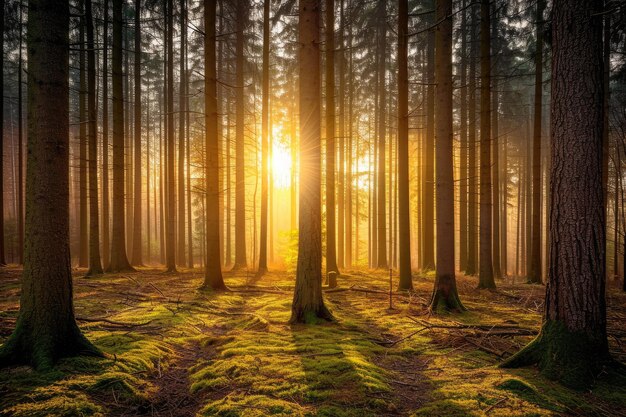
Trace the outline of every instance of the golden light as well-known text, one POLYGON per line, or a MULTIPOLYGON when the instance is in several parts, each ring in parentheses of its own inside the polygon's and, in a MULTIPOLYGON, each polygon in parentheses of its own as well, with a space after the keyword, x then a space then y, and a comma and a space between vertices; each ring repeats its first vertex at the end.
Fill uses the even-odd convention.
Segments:
POLYGON ((271 174, 273 177, 273 184, 275 188, 286 188, 290 187, 291 181, 291 172, 293 164, 290 151, 285 145, 277 141, 274 141, 272 151, 271 170, 271 174))

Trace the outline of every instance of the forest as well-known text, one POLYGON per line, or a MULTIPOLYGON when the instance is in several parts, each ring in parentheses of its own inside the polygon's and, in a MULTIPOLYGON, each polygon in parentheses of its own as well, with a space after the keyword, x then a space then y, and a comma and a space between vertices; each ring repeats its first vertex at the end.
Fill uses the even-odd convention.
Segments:
POLYGON ((373 416, 453 417, 626 416, 626 0, 6 0, 0 10, 0 416, 243 416, 360 417, 373 416))

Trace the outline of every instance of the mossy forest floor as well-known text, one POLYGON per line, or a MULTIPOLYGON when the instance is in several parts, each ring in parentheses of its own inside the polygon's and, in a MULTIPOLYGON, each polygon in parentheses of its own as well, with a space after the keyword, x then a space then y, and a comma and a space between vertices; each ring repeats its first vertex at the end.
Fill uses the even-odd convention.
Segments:
MULTIPOLYGON (((607 369, 590 392, 574 392, 540 376, 536 369, 503 370, 496 365, 526 343, 540 327, 544 287, 501 281, 497 292, 476 290, 477 278, 459 277, 459 291, 468 313, 429 316, 425 306, 433 284, 433 276, 415 277, 415 293, 393 293, 393 309, 389 309, 389 273, 355 270, 346 272, 339 279, 340 289, 325 291, 326 301, 338 321, 327 325, 288 326, 294 276, 285 272, 271 272, 257 282, 245 271, 224 274, 230 292, 215 294, 196 291, 202 281, 202 272, 185 270, 175 275, 144 268, 134 274, 113 274, 84 279, 82 270, 75 273, 75 310, 84 333, 109 356, 106 360, 82 357, 62 360, 54 370, 40 374, 25 366, 0 371, 0 416, 128 416, 143 415, 166 416, 450 416, 626 416, 626 378, 607 369)), ((0 271, 0 344, 9 336, 17 317, 21 270, 9 267, 0 271)), ((613 288, 607 293, 611 351, 615 358, 626 361, 626 295, 613 288)))

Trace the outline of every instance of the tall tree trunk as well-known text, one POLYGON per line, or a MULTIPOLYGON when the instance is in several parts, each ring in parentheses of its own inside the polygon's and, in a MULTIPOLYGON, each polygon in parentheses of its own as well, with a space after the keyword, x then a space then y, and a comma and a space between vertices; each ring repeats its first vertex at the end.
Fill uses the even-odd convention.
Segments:
POLYGON ((218 117, 217 94, 216 29, 216 11, 217 5, 216 0, 204 0, 205 16, 205 46, 204 50, 205 72, 205 124, 206 128, 205 141, 205 152, 206 156, 205 171, 206 187, 205 210, 206 233, 205 240, 205 250, 206 262, 203 289, 222 290, 226 288, 223 279, 221 270, 220 247, 219 202, 219 168, 220 160, 218 152, 218 117))
POLYGON ((17 190, 17 244, 17 259, 19 264, 23 264, 24 260, 24 178, 23 180, 24 170, 23 163, 24 159, 23 152, 24 148, 23 137, 24 139, 23 130, 24 125, 23 114, 23 69, 22 44, 23 40, 22 15, 22 6, 20 2, 19 11, 19 29, 18 74, 18 115, 17 119, 18 125, 18 145, 17 190))
POLYGON ((173 0, 166 0, 167 7, 166 18, 167 35, 166 37, 167 59, 167 79, 166 88, 167 92, 166 105, 166 118, 167 122, 166 131, 166 154, 167 158, 166 167, 167 182, 166 239, 166 266, 167 272, 176 272, 176 244, 182 242, 176 242, 176 193, 175 152, 173 90, 174 73, 173 69, 174 65, 173 48, 173 0))
POLYGON ((422 267, 423 271, 435 269, 434 200, 435 176, 434 178, 435 139, 435 32, 431 30, 427 32, 427 70, 426 120, 425 153, 423 161, 424 166, 423 189, 423 198, 422 202, 423 206, 422 222, 423 244, 423 262, 422 267))
POLYGON ((536 36, 535 69, 535 85, 533 139, 532 190, 532 231, 530 261, 530 268, 528 272, 527 279, 528 283, 542 283, 541 240, 541 196, 542 192, 541 181, 541 137, 542 119, 543 71, 543 14, 545 6, 545 0, 537 0, 536 19, 537 23, 536 36))
POLYGON ((436 0, 436 21, 440 23, 435 32, 435 57, 436 107, 437 113, 435 154, 436 154, 436 199, 437 220, 436 224, 437 244, 436 277, 430 305, 430 310, 435 312, 441 309, 459 311, 466 310, 458 297, 455 275, 454 183, 453 166, 454 155, 453 150, 453 86, 452 63, 452 33, 453 29, 452 12, 452 0, 436 0))
MULTIPOLYGON (((0 36, 0 96, 3 99, 0 99, 0 266, 6 265, 5 250, 5 239, 4 235, 5 231, 4 222, 4 195, 5 191, 4 182, 4 167, 3 163, 4 159, 4 79, 4 36, 0 36)), ((4 34, 4 7, 0 7, 0 33, 4 34)))
POLYGON ((141 162, 142 158, 141 143, 141 116, 142 112, 141 93, 141 28, 140 24, 141 4, 141 0, 135 0, 134 33, 134 47, 135 51, 134 70, 134 173, 133 228, 132 250, 131 263, 135 266, 139 266, 143 265, 142 250, 142 185, 141 162))
POLYGON ((236 0, 236 112, 235 164, 235 238, 235 260, 234 269, 242 268, 246 268, 247 264, 246 247, 246 229, 245 184, 246 180, 245 175, 245 136, 244 91, 245 87, 244 68, 244 31, 246 15, 247 0, 236 0))
POLYGON ((468 260, 468 182, 472 178, 468 178, 468 149, 467 126, 467 19, 466 0, 463 0, 460 34, 461 38, 460 77, 460 142, 459 207, 460 211, 459 222, 459 247, 460 271, 466 271, 468 260))
POLYGON ((478 190, 476 128, 476 69, 477 21, 475 7, 470 6, 471 23, 470 36, 470 45, 468 93, 469 104, 468 107, 468 125, 469 129, 468 136, 468 178, 469 182, 468 191, 468 234, 467 265, 465 271, 466 275, 475 275, 478 271, 478 257, 477 250, 478 228, 478 207, 477 200, 478 190))
POLYGON ((102 75, 103 79, 102 92, 103 96, 102 101, 102 223, 102 259, 104 268, 107 269, 110 261, 110 220, 109 173, 109 133, 108 74, 108 48, 109 0, 104 0, 102 12, 104 16, 103 37, 103 52, 102 75))
POLYGON ((299 41, 300 45, 299 58, 300 122, 300 165, 299 222, 298 256, 295 288, 290 323, 311 323, 320 320, 333 320, 332 315, 324 304, 322 290, 321 175, 320 88, 320 0, 300 0, 299 5, 299 41))
POLYGON ((326 272, 329 279, 329 286, 332 288, 336 286, 335 278, 338 273, 336 250, 336 226, 335 219, 336 215, 335 198, 335 157, 336 153, 335 136, 335 102, 334 47, 334 0, 325 0, 326 8, 325 36, 326 54, 326 90, 326 199, 326 272))
POLYGON ((80 0, 79 7, 81 15, 79 21, 79 43, 80 47, 79 56, 79 156, 79 263, 79 267, 88 267, 89 258, 88 245, 88 214, 87 155, 87 125, 88 125, 86 104, 87 98, 86 66, 85 59, 85 18, 84 14, 85 4, 85 0, 80 0))
POLYGON ((408 144, 409 128, 408 94, 409 90, 408 69, 408 0, 399 0, 398 5, 398 110, 398 180, 399 202, 398 210, 400 227, 399 242, 400 246, 399 257, 399 290, 409 290, 413 289, 411 269, 410 226, 409 166, 409 148, 408 144))
POLYGON ((550 188, 550 257, 543 325, 539 336, 525 348, 505 362, 504 366, 523 366, 537 362, 543 374, 570 387, 585 388, 591 385, 609 359, 606 325, 605 278, 606 261, 605 216, 602 177, 603 137, 603 93, 602 2, 591 2, 579 0, 565 0, 554 3, 552 14, 552 107, 551 122, 552 156, 550 188))
POLYGON ((69 17, 69 2, 65 0, 29 0, 28 23, 28 60, 29 66, 28 89, 28 162, 26 204, 26 239, 20 308, 15 330, 0 350, 0 367, 18 364, 27 364, 39 369, 50 369, 59 358, 84 354, 103 356, 82 334, 75 321, 72 294, 72 282, 69 240, 69 17))
POLYGON ((480 249, 479 268, 479 288, 495 288, 492 258, 492 209, 493 205, 492 198, 491 169, 491 90, 490 86, 491 78, 491 59, 490 10, 489 0, 481 0, 481 28, 480 41, 481 63, 481 108, 480 171, 480 234, 479 245, 480 249))
MULTIPOLYGON (((491 91, 492 103, 493 108, 491 114, 492 121, 491 126, 491 151, 493 161, 491 169, 492 173, 492 211, 493 229, 492 243, 493 275, 495 279, 502 279, 500 256, 500 181, 499 134, 498 130, 499 108, 499 102, 498 81, 497 74, 494 74, 491 91)), ((490 12, 492 13, 491 20, 491 35, 494 40, 493 56, 499 54, 498 41, 498 8, 497 1, 493 1, 490 12)), ((497 59, 494 64, 493 73, 497 72, 497 59)))
POLYGON ((257 276, 261 276, 267 272, 268 215, 268 210, 269 160, 268 156, 269 148, 269 72, 270 24, 270 0, 264 0, 263 11, 263 37, 262 90, 262 175, 261 208, 260 243, 259 263, 257 276))
POLYGON ((124 188, 125 184, 124 153, 125 149, 124 136, 124 108, 123 85, 122 52, 122 40, 123 22, 122 18, 123 0, 113 0, 113 35, 112 68, 113 110, 113 208, 112 231, 110 261, 106 272, 134 271, 128 260, 126 250, 125 203, 124 188))
POLYGON ((96 61, 94 45, 94 22, 92 10, 92 0, 85 0, 85 12, 87 43, 87 66, 88 112, 88 144, 89 196, 89 269, 86 275, 97 275, 103 272, 100 254, 100 250, 98 194, 98 162, 97 158, 98 152, 97 128, 96 87, 96 61))
POLYGON ((385 89, 386 81, 386 0, 380 0, 378 6, 378 52, 379 56, 378 61, 378 107, 377 112, 379 120, 378 123, 378 165, 377 174, 378 176, 377 187, 377 258, 376 267, 382 269, 388 269, 387 255, 386 232, 386 172, 385 168, 386 164, 385 147, 386 137, 386 118, 385 114, 386 98, 386 91, 385 89))
POLYGON ((179 72, 180 76, 179 91, 179 135, 178 162, 177 166, 178 172, 178 212, 177 217, 178 223, 177 228, 178 232, 177 241, 177 254, 176 256, 178 265, 185 265, 186 261, 185 256, 186 236, 185 223, 186 219, 185 178, 185 150, 188 145, 186 142, 186 117, 188 110, 186 106, 187 93, 186 89, 187 81, 187 74, 185 69, 187 36, 187 21, 186 0, 180 0, 180 25, 181 29, 180 44, 180 61, 179 72))

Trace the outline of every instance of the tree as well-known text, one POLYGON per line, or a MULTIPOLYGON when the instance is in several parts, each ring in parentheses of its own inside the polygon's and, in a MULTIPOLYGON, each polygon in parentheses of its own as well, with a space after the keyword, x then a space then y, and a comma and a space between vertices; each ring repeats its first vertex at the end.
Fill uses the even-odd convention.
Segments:
POLYGON ((205 143, 206 161, 205 165, 206 197, 205 205, 206 209, 206 255, 205 276, 202 289, 221 290, 227 289, 223 280, 221 268, 220 247, 219 196, 221 191, 219 185, 219 168, 220 160, 218 150, 218 117, 217 94, 216 29, 216 12, 217 4, 216 0, 204 0, 205 13, 205 46, 204 50, 205 72, 205 124, 206 128, 205 143))
POLYGON ((549 267, 543 323, 539 336, 521 351, 503 363, 503 367, 517 367, 537 363, 543 374, 570 387, 583 388, 589 386, 609 359, 606 325, 605 278, 606 261, 605 216, 602 182, 603 107, 602 2, 591 2, 580 0, 564 0, 554 3, 552 14, 552 75, 551 146, 552 156, 550 190, 551 199, 549 225, 551 235, 549 267))
POLYGON ((319 94, 320 90, 320 32, 319 28, 320 18, 320 0, 299 0, 299 48, 300 133, 299 218, 299 234, 296 279, 290 323, 310 323, 319 320, 333 320, 332 315, 324 304, 322 290, 321 201, 320 100, 319 94))
POLYGON ((461 38, 460 69, 460 139, 460 162, 459 195, 460 216, 459 217, 459 248, 460 270, 465 272, 467 268, 468 250, 468 148, 467 125, 467 53, 467 19, 466 0, 463 0, 460 34, 461 38))
POLYGON ((410 233, 409 168, 409 148, 408 144, 409 128, 408 91, 409 91, 408 66, 407 60, 408 56, 407 48, 408 40, 408 0, 399 0, 398 5, 398 131, 398 178, 399 204, 398 208, 399 218, 399 267, 400 271, 399 290, 411 290, 413 287, 412 283, 411 264, 410 233))
POLYGON ((110 257, 110 226, 109 205, 110 201, 109 192, 109 129, 108 78, 108 44, 109 8, 109 0, 104 0, 102 12, 104 16, 103 33, 102 72, 102 96, 103 94, 102 103, 102 223, 102 259, 105 270, 108 268, 110 257))
POLYGON ((336 215, 335 202, 335 156, 336 152, 335 137, 335 80, 334 67, 335 63, 334 56, 335 51, 334 32, 334 0, 325 0, 326 10, 326 29, 325 33, 326 39, 326 129, 326 268, 329 279, 329 286, 333 287, 337 286, 335 280, 338 273, 336 249, 336 226, 335 219, 336 215))
POLYGON ((30 0, 28 24, 28 61, 29 65, 28 88, 28 156, 24 264, 19 314, 15 330, 0 350, 0 367, 16 364, 29 364, 38 369, 49 369, 59 358, 83 354, 103 356, 82 334, 75 321, 72 296, 72 283, 69 239, 69 2, 65 0, 30 0))
POLYGON ((468 86, 468 126, 469 130, 468 135, 468 216, 467 263, 465 271, 466 275, 476 275, 478 268, 477 247, 478 227, 477 223, 478 213, 477 201, 478 188, 476 148, 476 46, 477 42, 476 29, 476 14, 472 2, 470 2, 471 27, 470 32, 470 44, 468 86))
POLYGON ((235 95, 236 107, 235 162, 235 207, 235 260, 233 269, 246 268, 247 264, 246 247, 246 236, 245 177, 245 123, 244 90, 245 86, 244 69, 244 31, 246 15, 247 0, 236 0, 236 55, 235 59, 236 63, 236 91, 235 95))
POLYGON ((88 142, 87 133, 88 122, 87 117, 87 90, 85 56, 85 5, 85 0, 80 0, 79 5, 81 16, 79 26, 79 42, 80 46, 79 57, 79 150, 79 256, 79 267, 87 267, 89 262, 88 233, 88 194, 87 174, 88 170, 87 151, 88 142))
POLYGON ((377 111, 379 119, 378 124, 378 151, 377 206, 377 261, 376 266, 381 269, 387 269, 388 265, 387 261, 386 234, 386 173, 385 166, 386 162, 385 151, 385 139, 387 127, 385 114, 386 96, 385 84, 386 76, 386 0, 380 0, 378 3, 377 28, 378 72, 378 107, 377 111))
MULTIPOLYGON (((4 37, 3 34, 0 38, 0 120, 0 266, 6 265, 5 250, 5 239, 4 234, 5 230, 4 223, 4 195, 5 191, 4 186, 4 173, 2 161, 4 161, 4 37)), ((4 34, 4 3, 0 9, 0 33, 4 34)))
POLYGON ((267 271, 267 254, 268 232, 267 228, 268 218, 268 192, 269 182, 268 178, 269 174, 268 165, 269 160, 268 156, 269 148, 269 61, 270 35, 270 0, 264 0, 263 9, 263 51, 262 110, 262 181, 261 204, 261 222, 259 263, 257 276, 263 276, 267 271))
POLYGON ((491 78, 491 45, 490 22, 490 9, 489 0, 481 0, 481 20, 480 46, 481 60, 481 90, 480 159, 480 224, 479 247, 480 251, 479 264, 479 288, 495 288, 492 258, 492 212, 493 204, 492 199, 491 168, 491 90, 490 86, 491 78))
POLYGON ((178 219, 177 254, 176 256, 178 264, 185 265, 185 213, 186 209, 185 198, 185 150, 188 145, 186 142, 186 117, 188 113, 186 106, 187 98, 187 94, 186 90, 187 84, 186 57, 187 35, 187 15, 186 0, 180 0, 180 20, 181 34, 180 38, 179 83, 179 149, 178 162, 177 166, 178 170, 178 210, 177 221, 178 219))
POLYGON ((142 187, 141 154, 141 120, 142 114, 141 91, 141 25, 140 19, 141 11, 141 0, 135 0, 134 33, 134 47, 135 51, 134 70, 134 178, 133 223, 132 254, 131 259, 132 265, 139 266, 143 265, 142 250, 142 205, 141 201, 142 187))
POLYGON ((435 134, 436 138, 435 154, 436 158, 436 225, 437 243, 436 275, 433 293, 430 304, 430 310, 435 312, 441 308, 457 311, 466 310, 458 297, 455 275, 454 214, 453 143, 453 96, 452 53, 452 0, 436 0, 436 21, 440 23, 435 30, 435 105, 437 117, 435 134))
POLYGON ((532 234, 530 260, 530 269, 527 275, 527 279, 529 283, 542 283, 541 242, 541 197, 542 193, 541 182, 541 139, 542 117, 543 65, 543 14, 545 6, 545 0, 537 0, 536 18, 537 22, 536 37, 535 66, 534 118, 533 133, 532 178, 532 234))
POLYGON ((430 29, 427 33, 427 62, 426 75, 428 84, 426 88, 427 92, 426 97, 426 123, 425 152, 423 162, 424 169, 423 184, 423 198, 422 202, 423 210, 422 222, 423 244, 423 252, 422 271, 431 270, 435 269, 435 256, 434 249, 435 245, 434 226, 434 191, 435 177, 434 175, 435 127, 435 48, 434 31, 430 29))
POLYGON ((176 187, 174 121, 173 88, 174 73, 173 66, 173 0, 166 0, 166 12, 165 16, 167 33, 165 41, 167 53, 166 65, 166 76, 167 80, 166 85, 167 96, 166 101, 166 166, 167 184, 166 227, 166 268, 168 273, 176 272, 176 187))
POLYGON ((97 133, 96 80, 96 65, 94 45, 94 23, 91 0, 85 0, 85 12, 87 43, 87 92, 88 103, 87 107, 88 123, 88 141, 89 207, 89 269, 86 275, 97 275, 103 272, 100 253, 100 234, 98 198, 98 164, 97 133))
POLYGON ((125 204, 124 190, 125 180, 124 157, 124 108, 123 85, 122 52, 122 39, 123 23, 122 18, 123 0, 113 0, 113 28, 112 73, 113 113, 113 210, 110 261, 106 272, 113 272, 134 271, 128 260, 126 250, 125 204))

